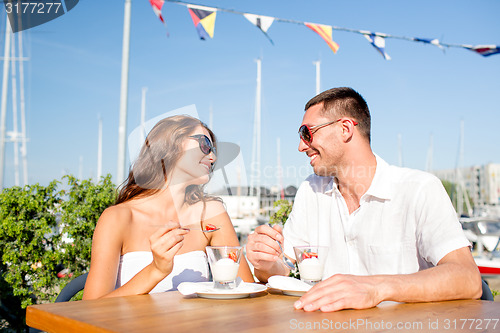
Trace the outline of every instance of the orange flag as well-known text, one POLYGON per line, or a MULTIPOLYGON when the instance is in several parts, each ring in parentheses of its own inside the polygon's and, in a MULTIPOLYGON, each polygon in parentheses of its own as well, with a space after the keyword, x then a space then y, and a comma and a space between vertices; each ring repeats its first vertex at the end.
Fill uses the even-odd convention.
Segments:
POLYGON ((321 36, 332 50, 335 54, 340 46, 337 43, 332 40, 332 27, 327 25, 316 24, 312 23, 306 23, 308 22, 304 23, 307 27, 314 31, 321 36))

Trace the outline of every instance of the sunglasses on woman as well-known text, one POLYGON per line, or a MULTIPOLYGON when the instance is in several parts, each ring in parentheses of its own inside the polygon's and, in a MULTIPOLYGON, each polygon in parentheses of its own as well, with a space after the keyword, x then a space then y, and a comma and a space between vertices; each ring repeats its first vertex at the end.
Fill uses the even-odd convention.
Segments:
POLYGON ((208 155, 212 152, 216 155, 216 149, 213 145, 211 141, 206 135, 199 134, 195 135, 189 136, 189 138, 195 139, 198 141, 199 147, 203 154, 208 155))
MULTIPOLYGON (((342 120, 344 118, 342 118, 329 122, 317 125, 310 127, 307 125, 303 125, 299 127, 299 131, 298 132, 300 137, 304 142, 308 144, 312 143, 313 138, 313 134, 320 129, 327 126, 338 122, 342 120)), ((353 122, 354 126, 358 125, 357 121, 351 120, 353 122)))

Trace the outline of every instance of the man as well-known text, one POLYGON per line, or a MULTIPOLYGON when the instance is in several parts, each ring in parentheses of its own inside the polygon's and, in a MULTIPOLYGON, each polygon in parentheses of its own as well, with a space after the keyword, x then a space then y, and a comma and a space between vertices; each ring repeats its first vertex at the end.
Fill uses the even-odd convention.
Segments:
POLYGON ((373 307, 383 301, 416 302, 477 298, 481 297, 481 278, 452 205, 440 181, 434 176, 421 171, 391 166, 373 153, 370 144, 370 114, 365 99, 351 88, 336 88, 324 92, 311 99, 306 105, 303 120, 299 130, 300 138, 299 151, 306 153, 315 172, 299 188, 292 211, 282 233, 280 227, 259 226, 248 238, 247 257, 254 266, 256 277, 264 283, 271 275, 288 275, 289 271, 282 262, 278 242, 283 243, 285 255, 294 258, 293 245, 327 245, 329 249, 323 281, 317 284, 294 304, 295 309, 333 311, 350 308, 359 309, 373 307))

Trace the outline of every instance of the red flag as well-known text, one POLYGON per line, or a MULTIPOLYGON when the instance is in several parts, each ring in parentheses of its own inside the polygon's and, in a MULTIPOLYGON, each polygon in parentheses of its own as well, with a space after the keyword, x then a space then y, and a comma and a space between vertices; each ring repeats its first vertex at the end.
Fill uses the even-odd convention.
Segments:
POLYGON ((319 34, 325 41, 332 50, 335 54, 340 46, 337 43, 332 40, 332 27, 327 25, 316 24, 312 23, 307 23, 303 23, 312 30, 319 34))
POLYGON ((164 0, 149 0, 154 12, 158 17, 161 21, 161 22, 165 24, 165 22, 162 16, 161 11, 162 7, 164 4, 164 0))
POLYGON ((491 55, 500 53, 500 46, 492 45, 476 45, 478 46, 468 47, 467 48, 481 55, 486 57, 491 55))

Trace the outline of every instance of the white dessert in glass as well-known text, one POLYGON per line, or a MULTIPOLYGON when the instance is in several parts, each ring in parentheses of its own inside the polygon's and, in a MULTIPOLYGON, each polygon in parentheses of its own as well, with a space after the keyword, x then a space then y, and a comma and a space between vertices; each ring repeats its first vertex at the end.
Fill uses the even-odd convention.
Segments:
POLYGON ((214 288, 219 289, 234 289, 236 286, 236 281, 239 268, 239 264, 242 253, 242 246, 207 246, 206 251, 214 283, 214 288))
POLYGON ((295 246, 294 250, 301 280, 309 284, 313 285, 321 281, 323 277, 323 273, 324 267, 328 253, 328 247, 322 246, 295 246))
POLYGON ((222 258, 212 265, 212 272, 214 281, 221 282, 225 282, 232 281, 236 279, 239 267, 239 264, 228 258, 222 258))
POLYGON ((318 258, 314 257, 305 259, 300 263, 298 264, 301 278, 305 280, 316 281, 320 281, 322 278, 323 270, 323 266, 318 258))

